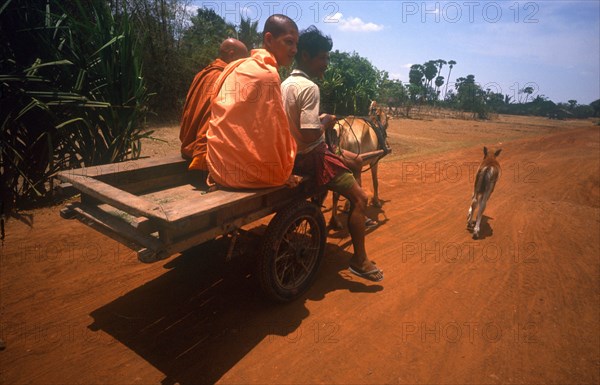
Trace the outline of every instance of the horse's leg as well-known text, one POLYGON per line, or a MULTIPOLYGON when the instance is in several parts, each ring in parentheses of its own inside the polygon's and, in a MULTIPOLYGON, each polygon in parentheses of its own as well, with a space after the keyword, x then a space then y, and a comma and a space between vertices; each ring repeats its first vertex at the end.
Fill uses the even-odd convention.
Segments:
POLYGON ((479 204, 479 208, 478 210, 476 222, 473 232, 473 239, 479 239, 480 225, 486 205, 490 195, 489 190, 486 190, 481 196, 479 204))
POLYGON ((476 209, 477 203, 477 195, 475 192, 472 197, 471 203, 468 211, 467 220, 467 228, 471 228, 473 226, 472 221, 473 214, 475 209, 476 209))
POLYGON ((339 199, 340 194, 336 192, 332 191, 332 213, 331 218, 329 223, 329 227, 336 230, 339 230, 343 228, 338 217, 337 207, 339 199))
POLYGON ((382 205, 379 199, 378 192, 378 161, 377 161, 371 166, 371 170, 373 186, 374 193, 372 203, 374 207, 380 208, 383 206, 382 205))

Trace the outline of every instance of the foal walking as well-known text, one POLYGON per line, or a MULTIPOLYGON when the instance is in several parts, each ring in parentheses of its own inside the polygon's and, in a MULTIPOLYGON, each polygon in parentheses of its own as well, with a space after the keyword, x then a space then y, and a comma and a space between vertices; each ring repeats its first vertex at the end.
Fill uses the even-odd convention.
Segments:
POLYGON ((467 220, 467 229, 473 229, 473 239, 477 239, 479 236, 481 219, 488 200, 500 175, 501 171, 499 164, 496 158, 500 153, 501 148, 494 152, 488 152, 488 148, 483 146, 484 158, 478 169, 475 180, 473 194, 470 207, 468 211, 467 220), (472 222, 473 212, 479 207, 477 215, 476 222, 472 222))

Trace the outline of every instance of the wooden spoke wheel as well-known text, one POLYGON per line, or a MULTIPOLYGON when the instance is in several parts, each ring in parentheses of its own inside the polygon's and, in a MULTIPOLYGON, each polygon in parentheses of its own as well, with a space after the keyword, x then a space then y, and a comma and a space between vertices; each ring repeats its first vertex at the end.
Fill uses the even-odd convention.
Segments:
POLYGON ((263 290, 268 297, 276 301, 285 302, 293 300, 305 292, 314 281, 322 260, 326 241, 326 228, 324 218, 319 206, 307 201, 299 201, 279 211, 269 224, 265 234, 259 255, 258 265, 258 279, 263 290))

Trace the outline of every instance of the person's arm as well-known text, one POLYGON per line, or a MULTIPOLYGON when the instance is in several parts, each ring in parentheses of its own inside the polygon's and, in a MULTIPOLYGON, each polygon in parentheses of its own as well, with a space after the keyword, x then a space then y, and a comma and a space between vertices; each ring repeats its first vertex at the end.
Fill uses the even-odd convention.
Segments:
POLYGON ((320 122, 320 128, 302 128, 300 133, 304 141, 313 142, 319 139, 326 130, 333 128, 337 119, 335 115, 326 114, 322 114, 319 116, 320 122))
POLYGON ((317 141, 323 134, 325 129, 332 128, 335 122, 335 116, 326 114, 319 115, 320 93, 316 83, 313 87, 307 88, 301 91, 298 96, 297 101, 300 111, 300 134, 304 143, 311 143, 317 141))
POLYGON ((321 130, 323 131, 328 130, 333 128, 338 118, 334 115, 324 113, 319 116, 319 117, 321 124, 321 130))

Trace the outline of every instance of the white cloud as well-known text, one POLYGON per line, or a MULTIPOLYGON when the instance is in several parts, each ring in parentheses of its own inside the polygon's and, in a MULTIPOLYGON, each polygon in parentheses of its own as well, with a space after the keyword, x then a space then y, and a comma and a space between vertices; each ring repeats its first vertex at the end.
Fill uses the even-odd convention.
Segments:
POLYGON ((198 9, 202 8, 199 5, 195 4, 188 4, 185 8, 186 12, 191 16, 196 16, 197 14, 198 9))
MULTIPOLYGON (((260 18, 261 10, 261 9, 257 7, 256 3, 251 3, 247 6, 245 6, 241 8, 240 15, 245 19, 250 19, 251 23, 256 21, 260 18)), ((236 17, 236 21, 237 19, 239 17, 236 17)))
POLYGON ((383 29, 383 25, 363 21, 360 17, 344 17, 342 13, 337 13, 331 17, 331 21, 338 23, 338 27, 341 31, 352 32, 374 32, 379 31, 383 29))

